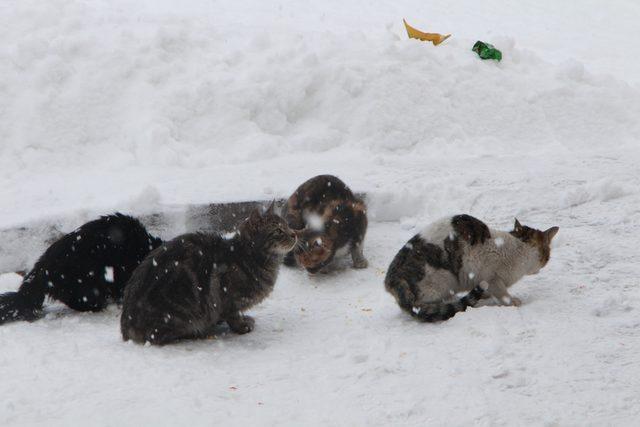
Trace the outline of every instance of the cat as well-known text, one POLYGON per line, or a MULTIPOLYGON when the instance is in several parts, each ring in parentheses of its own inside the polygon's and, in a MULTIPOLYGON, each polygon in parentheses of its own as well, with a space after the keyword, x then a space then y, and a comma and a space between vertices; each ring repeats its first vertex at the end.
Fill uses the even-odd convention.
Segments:
POLYGON ((285 257, 285 264, 291 266, 298 264, 305 268, 309 273, 316 273, 328 265, 342 252, 349 251, 354 268, 366 268, 368 263, 363 253, 363 243, 367 228, 366 206, 363 201, 356 197, 343 181, 333 175, 320 175, 310 179, 298 187, 285 204, 285 218, 292 229, 299 230, 300 244, 285 257))
POLYGON ((469 215, 458 215, 433 223, 415 236, 400 250, 391 263, 385 279, 385 287, 395 298, 401 308, 417 319, 427 322, 446 320, 469 306, 475 306, 481 298, 492 298, 502 305, 520 306, 521 301, 509 294, 508 289, 525 275, 537 274, 547 263, 550 257, 550 243, 560 228, 555 226, 543 231, 524 226, 516 219, 513 230, 506 232, 490 229, 481 221, 469 215), (457 293, 468 293, 459 299, 457 293))
POLYGON ((290 229, 282 218, 275 214, 273 203, 263 215, 256 209, 240 226, 233 237, 226 238, 216 234, 191 233, 180 236, 168 242, 148 255, 135 271, 126 287, 121 320, 121 332, 124 340, 161 345, 188 338, 203 338, 209 335, 218 323, 225 321, 233 332, 240 334, 249 333, 254 328, 254 319, 241 313, 268 297, 274 286, 283 255, 291 250, 297 242, 296 233, 290 229))
POLYGON ((42 309, 45 295, 62 302, 76 311, 99 311, 105 308, 110 300, 118 301, 122 298, 125 284, 134 270, 146 255, 162 243, 160 239, 150 235, 142 224, 135 218, 117 213, 87 223, 58 239, 43 253, 29 273, 25 275, 18 291, 0 295, 0 324, 11 321, 22 320, 33 321, 42 316, 42 309))

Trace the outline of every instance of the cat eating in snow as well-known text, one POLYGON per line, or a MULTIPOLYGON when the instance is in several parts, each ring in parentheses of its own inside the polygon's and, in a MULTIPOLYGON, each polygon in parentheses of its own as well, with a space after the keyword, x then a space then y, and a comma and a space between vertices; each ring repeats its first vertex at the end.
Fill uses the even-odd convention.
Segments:
POLYGON ((457 215, 431 224, 413 238, 400 250, 391 263, 385 279, 385 287, 395 298, 402 309, 421 321, 430 322, 446 320, 469 306, 474 306, 481 298, 491 298, 503 305, 519 306, 522 302, 509 294, 508 289, 525 275, 537 274, 547 263, 550 257, 550 243, 560 228, 554 227, 542 231, 521 225, 516 218, 513 231, 507 232, 491 229, 481 221, 469 215, 457 215), (456 295, 463 292, 467 293, 461 299, 456 295))
POLYGON ((289 226, 298 232, 299 242, 296 248, 285 257, 285 264, 291 266, 298 264, 311 273, 315 273, 326 267, 344 252, 351 255, 354 268, 366 268, 368 263, 363 254, 363 242, 367 228, 366 206, 363 201, 356 197, 343 181, 333 175, 319 175, 308 180, 298 187, 285 204, 285 218, 289 226))

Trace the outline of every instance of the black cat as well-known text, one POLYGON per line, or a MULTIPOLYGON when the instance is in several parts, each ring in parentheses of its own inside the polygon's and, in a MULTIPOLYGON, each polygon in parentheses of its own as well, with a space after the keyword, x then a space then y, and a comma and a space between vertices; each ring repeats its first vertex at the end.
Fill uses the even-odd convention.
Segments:
POLYGON ((40 317, 45 296, 61 301, 74 310, 83 311, 99 311, 106 307, 110 300, 120 300, 123 295, 124 287, 131 274, 148 253, 163 242, 159 239, 150 235, 145 228, 137 219, 117 213, 87 223, 53 243, 38 260, 31 271, 25 277, 18 291, 0 295, 0 324, 16 320, 34 320, 40 317))
POLYGON ((241 334, 249 332, 253 329, 254 319, 241 313, 261 301, 270 294, 275 284, 282 256, 293 248, 297 241, 296 234, 286 225, 285 221, 273 213, 273 203, 264 215, 255 210, 245 222, 241 224, 236 234, 228 239, 216 234, 186 234, 173 239, 151 253, 134 272, 126 288, 121 323, 121 330, 124 340, 162 345, 181 339, 207 337, 218 322, 225 321, 234 332, 241 334))

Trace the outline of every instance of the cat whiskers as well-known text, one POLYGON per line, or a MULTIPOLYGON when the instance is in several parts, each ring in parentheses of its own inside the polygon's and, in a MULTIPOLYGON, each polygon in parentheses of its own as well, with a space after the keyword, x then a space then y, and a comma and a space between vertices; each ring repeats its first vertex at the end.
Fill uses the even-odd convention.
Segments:
POLYGON ((299 237, 295 245, 294 250, 297 249, 301 251, 306 253, 309 252, 308 244, 307 246, 299 237))

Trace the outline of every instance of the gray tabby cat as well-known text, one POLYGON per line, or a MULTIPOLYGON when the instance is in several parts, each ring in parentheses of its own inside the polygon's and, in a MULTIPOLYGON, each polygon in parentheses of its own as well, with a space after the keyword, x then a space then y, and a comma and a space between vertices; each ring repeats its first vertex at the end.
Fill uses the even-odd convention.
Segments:
POLYGON ((185 338, 200 338, 208 336, 216 325, 224 320, 235 333, 243 334, 252 331, 255 321, 241 312, 262 301, 273 289, 284 254, 292 250, 297 242, 296 234, 289 228, 284 220, 273 212, 273 204, 264 215, 255 210, 245 222, 241 224, 236 234, 228 239, 216 234, 191 233, 180 236, 164 244, 149 254, 133 273, 126 287, 121 320, 121 331, 124 340, 161 345, 185 338))
POLYGON ((412 238, 396 255, 390 266, 385 279, 385 287, 396 299, 400 307, 419 320, 429 322, 445 320, 475 304, 482 298, 492 298, 500 304, 518 306, 522 303, 519 299, 510 295, 507 289, 526 275, 536 274, 549 262, 551 241, 558 231, 559 227, 552 227, 544 232, 522 225, 516 219, 513 231, 507 232, 490 229, 481 221, 469 215, 458 215, 434 223, 412 238), (460 299, 457 293, 468 293, 460 299))

